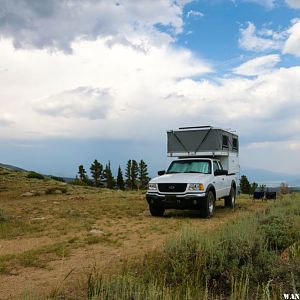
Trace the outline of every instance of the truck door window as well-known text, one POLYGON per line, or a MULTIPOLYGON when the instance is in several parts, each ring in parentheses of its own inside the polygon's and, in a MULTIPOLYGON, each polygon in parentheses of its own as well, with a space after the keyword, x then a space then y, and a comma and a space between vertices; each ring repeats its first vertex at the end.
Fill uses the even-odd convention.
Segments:
POLYGON ((219 166, 220 170, 223 170, 223 167, 220 161, 218 161, 219 166))
POLYGON ((213 164, 214 168, 214 172, 215 171, 220 169, 217 161, 214 161, 213 164))

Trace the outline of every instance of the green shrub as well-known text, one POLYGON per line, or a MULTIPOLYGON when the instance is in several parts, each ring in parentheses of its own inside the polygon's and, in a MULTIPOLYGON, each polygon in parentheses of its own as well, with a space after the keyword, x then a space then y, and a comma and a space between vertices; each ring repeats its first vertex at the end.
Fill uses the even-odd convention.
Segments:
POLYGON ((101 237, 92 235, 88 235, 85 239, 86 243, 87 241, 87 244, 91 245, 92 244, 96 244, 102 241, 104 239, 101 237))
POLYGON ((64 194, 67 193, 68 189, 65 187, 50 187, 45 190, 45 194, 55 194, 60 193, 60 192, 64 194))
POLYGON ((1 170, 0 175, 9 175, 11 173, 8 172, 2 171, 1 170))
POLYGON ((300 233, 298 229, 294 226, 292 218, 287 218, 281 215, 280 216, 276 215, 270 215, 260 220, 261 226, 261 230, 263 231, 268 242, 268 244, 271 249, 280 251, 285 249, 297 241, 300 237, 300 233))
POLYGON ((81 181, 80 179, 76 179, 72 181, 71 180, 70 184, 75 185, 84 186, 88 186, 88 183, 84 181, 81 181))
POLYGON ((9 220, 9 218, 6 214, 1 208, 0 211, 0 223, 3 223, 9 220))
POLYGON ((5 263, 0 261, 0 275, 2 273, 6 273, 7 272, 7 268, 5 264, 3 264, 5 263))
POLYGON ((65 181, 62 177, 53 176, 50 176, 50 178, 56 181, 62 182, 66 182, 65 181))
POLYGON ((37 179, 41 180, 45 178, 43 175, 33 171, 31 171, 27 174, 27 178, 34 179, 32 178, 37 179))

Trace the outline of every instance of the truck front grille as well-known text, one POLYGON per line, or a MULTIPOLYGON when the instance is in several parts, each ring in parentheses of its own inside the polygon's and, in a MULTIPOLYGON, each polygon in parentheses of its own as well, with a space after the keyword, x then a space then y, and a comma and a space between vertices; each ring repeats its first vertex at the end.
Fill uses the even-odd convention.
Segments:
POLYGON ((184 192, 186 190, 187 184, 185 183, 159 183, 158 186, 159 191, 162 192, 167 192, 171 193, 180 192, 184 192))

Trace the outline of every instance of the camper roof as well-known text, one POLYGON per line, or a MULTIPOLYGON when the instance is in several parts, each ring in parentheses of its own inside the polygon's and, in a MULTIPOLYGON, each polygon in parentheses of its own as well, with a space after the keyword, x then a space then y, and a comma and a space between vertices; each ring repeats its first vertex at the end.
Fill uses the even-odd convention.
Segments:
POLYGON ((179 157, 188 156, 208 156, 227 155, 231 152, 238 152, 239 145, 238 140, 238 135, 228 130, 217 128, 210 126, 195 126, 193 127, 182 127, 177 130, 171 130, 167 131, 167 148, 168 156, 175 156, 179 157))

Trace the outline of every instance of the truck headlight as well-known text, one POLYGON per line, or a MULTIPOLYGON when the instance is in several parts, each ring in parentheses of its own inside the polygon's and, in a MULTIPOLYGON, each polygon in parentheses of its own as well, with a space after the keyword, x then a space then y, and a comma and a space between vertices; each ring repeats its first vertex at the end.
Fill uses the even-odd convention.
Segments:
POLYGON ((148 190, 157 190, 157 184, 153 183, 149 183, 148 188, 148 190))
POLYGON ((204 191, 204 186, 201 182, 200 184, 196 183, 191 183, 190 185, 189 183, 188 190, 191 191, 204 191))

